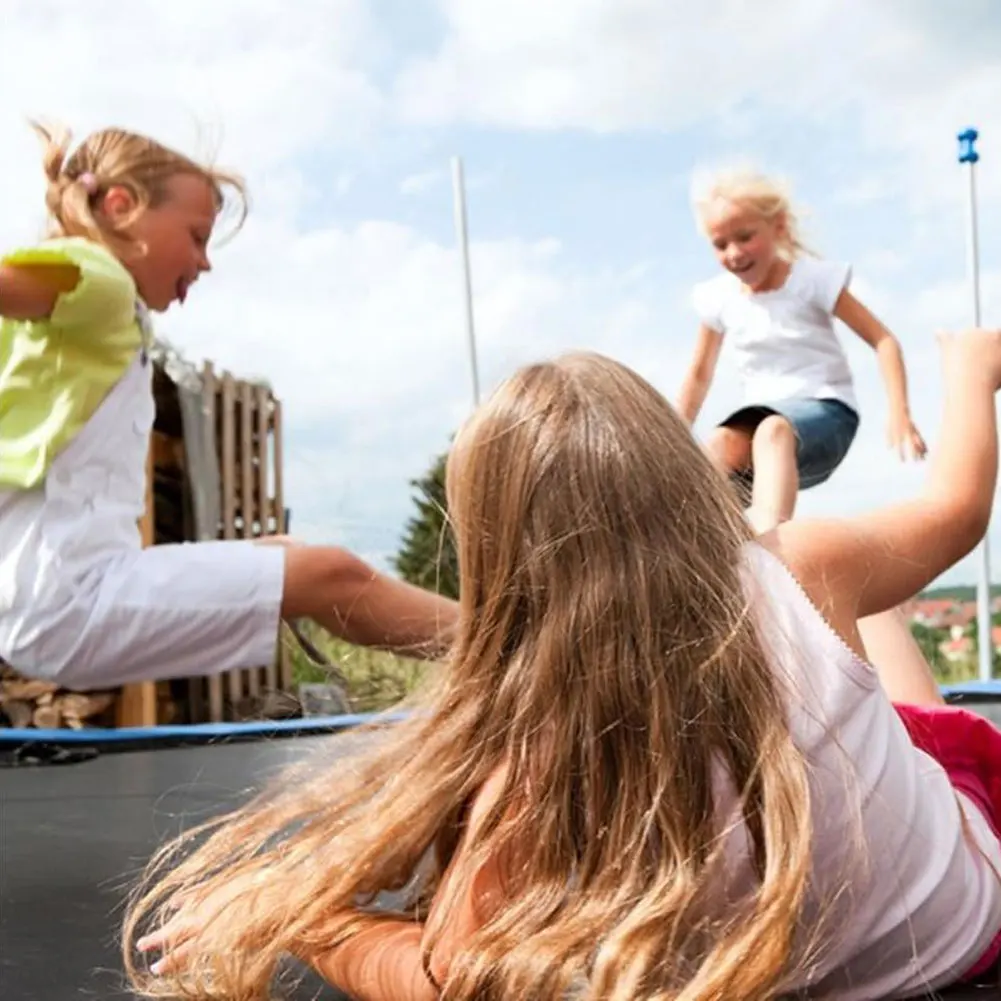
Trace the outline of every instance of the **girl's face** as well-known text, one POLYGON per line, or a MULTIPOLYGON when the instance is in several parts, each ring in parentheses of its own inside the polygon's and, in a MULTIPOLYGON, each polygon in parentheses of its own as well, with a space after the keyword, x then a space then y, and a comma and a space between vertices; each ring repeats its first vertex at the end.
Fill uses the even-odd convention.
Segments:
MULTIPOLYGON (((183 304, 189 289, 202 273, 211 270, 206 250, 218 212, 215 194, 209 182, 198 175, 183 173, 174 176, 166 184, 165 197, 155 206, 147 209, 125 230, 128 236, 146 247, 146 253, 122 261, 132 274, 141 297, 149 309, 163 313, 175 302, 183 304)), ((114 189, 108 193, 104 209, 112 216, 118 211, 127 214, 131 197, 124 189, 114 189)))
POLYGON ((785 222, 781 219, 772 221, 766 220, 752 210, 728 201, 719 200, 711 207, 704 220, 706 230, 720 264, 739 278, 744 285, 753 290, 765 289, 783 265, 779 250, 785 222))

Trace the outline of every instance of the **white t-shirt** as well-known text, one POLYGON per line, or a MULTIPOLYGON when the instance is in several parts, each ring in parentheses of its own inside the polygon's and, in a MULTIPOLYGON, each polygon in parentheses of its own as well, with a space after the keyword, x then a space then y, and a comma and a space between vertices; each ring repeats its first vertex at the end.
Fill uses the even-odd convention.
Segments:
POLYGON ((848 359, 834 329, 833 310, 841 291, 849 285, 851 266, 808 257, 794 260, 784 285, 776 290, 756 293, 748 291, 730 271, 695 286, 691 299, 702 324, 724 335, 724 343, 732 350, 744 387, 744 405, 764 404, 796 398, 837 399, 858 411, 848 359))

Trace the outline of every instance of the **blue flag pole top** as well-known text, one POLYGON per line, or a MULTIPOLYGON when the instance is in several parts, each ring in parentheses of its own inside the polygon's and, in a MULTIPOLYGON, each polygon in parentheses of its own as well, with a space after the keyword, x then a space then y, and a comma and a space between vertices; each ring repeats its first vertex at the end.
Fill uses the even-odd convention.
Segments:
MULTIPOLYGON (((979 258, 975 167, 980 157, 975 145, 979 135, 977 129, 970 127, 957 134, 959 145, 958 160, 960 164, 968 164, 968 254, 967 258, 972 304, 972 321, 974 326, 980 326, 981 320, 979 278, 979 258)), ((979 576, 977 592, 978 647, 979 677, 982 682, 988 682, 993 676, 993 655, 991 601, 991 575, 988 531, 981 542, 979 549, 979 576)))
POLYGON ((959 158, 959 163, 976 163, 979 159, 979 154, 975 148, 975 143, 979 136, 978 131, 973 128, 969 128, 957 134, 960 145, 959 158))

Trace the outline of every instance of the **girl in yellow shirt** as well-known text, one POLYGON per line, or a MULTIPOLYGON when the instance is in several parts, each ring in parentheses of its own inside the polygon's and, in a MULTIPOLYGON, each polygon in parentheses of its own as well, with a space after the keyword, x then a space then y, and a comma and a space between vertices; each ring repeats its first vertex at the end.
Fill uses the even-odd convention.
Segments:
POLYGON ((447 638, 455 615, 452 602, 384 575, 341 548, 222 540, 143 548, 136 523, 144 511, 146 458, 155 409, 147 350, 152 335, 150 314, 184 301, 192 285, 211 268, 207 248, 228 188, 243 198, 243 184, 237 176, 198 163, 149 138, 116 128, 95 132, 68 155, 69 139, 35 125, 43 141, 51 237, 34 247, 17 249, 0 258, 0 657, 26 676, 43 677, 73 688, 106 687, 142 680, 200 675, 260 665, 272 658, 281 618, 310 617, 349 641, 416 654, 433 654, 447 638))

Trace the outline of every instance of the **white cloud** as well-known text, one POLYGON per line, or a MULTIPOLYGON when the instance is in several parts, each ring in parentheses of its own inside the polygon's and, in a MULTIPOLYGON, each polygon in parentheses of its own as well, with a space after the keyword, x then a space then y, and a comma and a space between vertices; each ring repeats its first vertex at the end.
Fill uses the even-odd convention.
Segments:
POLYGON ((51 117, 71 127, 79 138, 92 129, 113 124, 139 129, 193 153, 219 151, 219 158, 247 172, 254 183, 287 166, 291 158, 316 148, 363 142, 385 115, 384 100, 365 72, 368 59, 374 58, 377 37, 364 0, 296 0, 294 17, 277 0, 174 0, 167 4, 121 0, 72 4, 35 0, 4 0, 3 30, 0 34, 0 92, 7 95, 0 109, 0 128, 4 137, 4 191, 0 193, 1 218, 8 219, 25 196, 40 189, 37 147, 24 122, 27 116, 51 117))
POLYGON ((873 149, 898 158, 894 164, 857 165, 841 197, 856 201, 901 188, 902 179, 913 179, 915 208, 930 196, 937 202, 955 183, 955 132, 973 120, 990 136, 1001 131, 1001 66, 996 59, 1001 23, 995 7, 985 3, 967 4, 950 26, 942 8, 924 0, 895 0, 885 3, 778 0, 753 5, 727 0, 711 0, 683 8, 653 0, 494 0, 438 0, 448 30, 437 52, 412 60, 397 81, 397 101, 408 120, 422 124, 465 122, 528 129, 583 129, 600 133, 647 129, 665 131, 702 123, 741 147, 753 140, 758 106, 833 124, 847 119, 865 132, 873 149))
POLYGON ((842 46, 850 19, 830 0, 804 5, 788 0, 771 0, 767 18, 758 7, 718 0, 684 10, 650 0, 552 0, 544 5, 526 0, 442 0, 438 3, 449 30, 437 53, 414 61, 399 79, 398 93, 405 112, 417 120, 435 122, 459 119, 526 128, 579 128, 617 131, 630 128, 670 128, 732 109, 745 96, 765 94, 788 103, 801 103, 805 89, 831 97, 841 89, 833 86, 833 65, 837 60, 847 77, 865 57, 857 42, 842 46), (788 81, 803 85, 801 61, 789 57, 821 34, 834 41, 830 73, 817 77, 815 62, 811 66, 813 83, 789 89, 788 81))
MULTIPOLYGON (((957 317, 965 317, 965 323, 972 323, 973 297, 971 285, 965 280, 949 280, 924 290, 915 298, 914 309, 915 319, 930 327, 947 329, 957 327, 957 317)), ((980 290, 981 309, 986 323, 997 323, 1001 315, 1001 268, 982 272, 980 290)))
MULTIPOLYGON (((197 288, 188 307, 164 322, 171 338, 190 353, 216 358, 222 364, 265 371, 287 399, 289 413, 297 423, 308 426, 322 420, 349 420, 379 403, 391 406, 394 415, 455 381, 457 367, 466 363, 459 267, 455 252, 394 221, 369 221, 349 230, 334 227, 301 233, 291 232, 280 218, 252 220, 238 240, 216 255, 217 266, 202 294, 197 288), (269 249, 277 245, 284 249, 278 258, 269 249)), ((515 328, 552 299, 554 281, 535 269, 539 258, 533 246, 512 242, 473 245, 479 340, 484 351, 516 341, 515 328)))
MULTIPOLYGON (((392 221, 369 221, 352 228, 331 227, 295 233, 281 214, 252 217, 240 237, 216 255, 214 271, 193 293, 184 309, 168 315, 160 324, 172 343, 194 362, 210 358, 219 370, 267 377, 284 404, 288 498, 295 510, 293 530, 316 541, 338 542, 385 556, 396 547, 409 507, 407 481, 422 474, 473 405, 457 250, 392 221)), ((649 357, 642 343, 652 326, 646 302, 620 302, 621 275, 598 285, 564 267, 557 240, 526 241, 473 241, 471 247, 479 371, 483 395, 520 363, 586 345, 635 361, 649 357)))
POLYGON ((431 169, 407 175, 400 183, 400 192, 405 195, 418 195, 430 189, 444 178, 444 171, 440 169, 431 169))
POLYGON ((863 176, 834 191, 832 198, 834 203, 852 206, 866 205, 885 200, 893 196, 894 190, 891 179, 887 174, 863 176))
POLYGON ((351 189, 356 179, 354 174, 348 171, 342 171, 334 177, 332 191, 337 197, 341 198, 347 195, 351 189))

